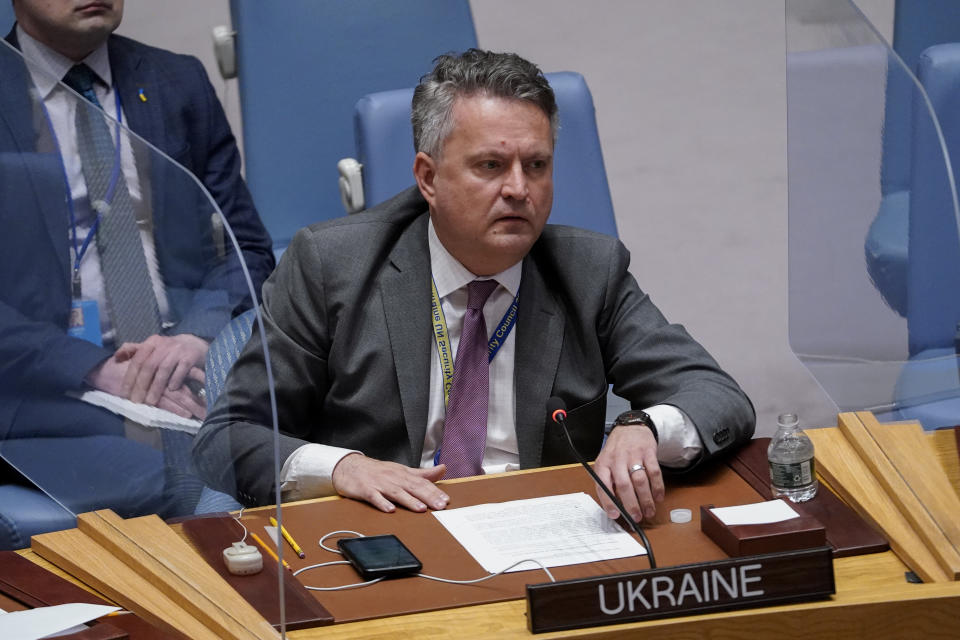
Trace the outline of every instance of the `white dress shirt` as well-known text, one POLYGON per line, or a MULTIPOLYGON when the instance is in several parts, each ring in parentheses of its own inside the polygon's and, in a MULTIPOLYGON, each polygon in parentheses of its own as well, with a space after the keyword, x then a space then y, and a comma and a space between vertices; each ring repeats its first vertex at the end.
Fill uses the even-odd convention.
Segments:
MULTIPOLYGON (((515 331, 511 332, 490 365, 490 376, 487 437, 482 466, 485 474, 519 469, 519 459, 515 419, 516 394, 514 385, 515 331)), ((281 493, 284 501, 310 498, 333 494, 332 474, 336 464, 353 450, 313 443, 300 446, 284 463, 281 472, 281 493)), ((438 239, 431 220, 428 225, 428 239, 432 273, 447 325, 451 347, 455 353, 461 334, 467 302, 466 284, 477 278, 449 253, 438 239)), ((702 444, 694 425, 680 409, 669 405, 656 405, 646 409, 656 425, 659 437, 658 458, 666 467, 680 468, 687 466, 700 455, 702 444)), ((434 466, 434 456, 441 440, 445 413, 442 370, 435 341, 432 341, 427 426, 420 466, 426 468, 434 466)), ((495 330, 519 290, 523 263, 518 263, 491 277, 499 284, 484 306, 483 312, 488 334, 495 330)))
MULTIPOLYGON (((75 114, 80 100, 67 88, 59 82, 76 63, 28 35, 17 25, 18 41, 34 86, 35 96, 45 107, 68 181, 76 222, 76 247, 81 247, 96 217, 90 206, 82 170, 75 127, 75 114)), ((169 308, 156 257, 151 213, 143 206, 139 181, 129 132, 121 127, 120 136, 121 167, 137 216, 137 221, 151 279, 162 320, 169 321, 169 308)), ((106 346, 112 344, 113 330, 107 307, 97 243, 95 238, 90 244, 80 263, 80 274, 83 298, 96 300, 100 310, 101 333, 106 346)), ((94 90, 104 111, 113 118, 118 118, 116 99, 106 42, 87 56, 83 61, 103 81, 94 83, 94 90)), ((75 260, 73 232, 71 227, 69 234, 71 269, 75 260)), ((116 127, 110 123, 111 133, 116 136, 116 127)), ((146 146, 142 141, 136 140, 135 144, 146 146)))
MULTIPOLYGON (((484 473, 494 473, 520 468, 515 423, 514 363, 515 359, 516 330, 512 330, 502 343, 489 367, 489 389, 487 435, 482 464, 484 473)), ((468 301, 467 285, 477 278, 447 251, 437 236, 431 220, 428 226, 428 239, 433 277, 446 321, 452 353, 457 352, 468 301)), ((443 387, 443 374, 435 340, 431 346, 430 390, 426 433, 420 467, 431 467, 442 438, 445 410, 443 387)), ((488 335, 496 330, 519 290, 523 264, 519 262, 490 278, 499 284, 487 300, 483 308, 483 314, 488 335)))

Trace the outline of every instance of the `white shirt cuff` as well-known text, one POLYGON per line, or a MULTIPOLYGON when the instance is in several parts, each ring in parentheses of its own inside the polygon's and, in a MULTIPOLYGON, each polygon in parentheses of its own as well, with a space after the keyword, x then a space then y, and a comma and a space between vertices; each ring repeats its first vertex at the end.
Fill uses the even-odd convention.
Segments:
POLYGON ((693 463, 702 454, 703 446, 695 426, 689 417, 680 409, 671 405, 655 405, 645 410, 656 426, 658 435, 658 445, 657 456, 660 463, 664 466, 676 469, 682 469, 693 463))
POLYGON ((332 481, 332 473, 337 464, 347 455, 361 452, 332 446, 310 443, 302 446, 294 451, 283 464, 281 471, 281 498, 283 502, 321 497, 335 494, 332 481))

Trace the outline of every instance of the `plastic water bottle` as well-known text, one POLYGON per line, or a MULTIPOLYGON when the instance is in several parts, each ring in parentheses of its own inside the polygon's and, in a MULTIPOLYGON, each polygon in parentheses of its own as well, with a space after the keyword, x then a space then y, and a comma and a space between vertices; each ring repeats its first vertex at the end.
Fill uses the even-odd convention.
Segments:
POLYGON ((797 414, 781 414, 778 418, 778 430, 768 447, 768 458, 773 492, 775 497, 783 496, 794 502, 804 502, 814 497, 818 489, 818 482, 815 474, 814 453, 813 444, 809 438, 799 427, 799 420, 797 414))

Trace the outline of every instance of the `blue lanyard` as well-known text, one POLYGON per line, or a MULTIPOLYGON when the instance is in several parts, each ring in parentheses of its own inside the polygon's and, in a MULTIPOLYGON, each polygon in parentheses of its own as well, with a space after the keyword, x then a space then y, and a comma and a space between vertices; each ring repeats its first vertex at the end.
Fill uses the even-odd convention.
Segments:
MULTIPOLYGON (((73 292, 74 297, 80 297, 80 289, 79 270, 82 259, 96 233, 102 213, 108 209, 113 200, 121 171, 121 134, 122 114, 120 92, 114 88, 117 119, 116 132, 116 141, 113 167, 108 188, 101 207, 95 207, 97 215, 82 245, 78 247, 78 237, 74 203, 62 151, 50 116, 46 106, 41 98, 40 103, 43 112, 56 148, 61 161, 61 166, 66 192, 66 202, 68 209, 72 232, 72 241, 75 259, 72 272, 73 292)), ((79 103, 76 108, 91 108, 95 105, 85 106, 79 103)))

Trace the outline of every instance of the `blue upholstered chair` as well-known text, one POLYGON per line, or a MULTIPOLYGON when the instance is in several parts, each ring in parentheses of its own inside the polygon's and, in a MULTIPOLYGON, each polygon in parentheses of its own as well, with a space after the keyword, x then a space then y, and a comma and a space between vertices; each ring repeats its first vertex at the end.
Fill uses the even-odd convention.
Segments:
MULTIPOLYGON (((907 273, 907 311, 910 361, 904 368, 898 381, 895 396, 899 418, 919 420, 927 429, 960 424, 960 383, 955 347, 960 311, 960 223, 954 207, 954 192, 949 180, 937 132, 918 95, 914 105, 914 124, 911 155, 908 268, 907 273)), ((952 163, 954 182, 959 178, 960 142, 960 44, 944 44, 929 48, 921 55, 916 74, 923 85, 937 116, 952 163)))
POLYGON ((277 3, 258 0, 231 0, 230 7, 236 38, 236 57, 243 118, 246 177, 259 211, 273 239, 278 256, 298 229, 318 221, 342 215, 334 168, 338 160, 353 153, 354 139, 348 124, 357 98, 371 92, 412 86, 430 66, 432 58, 449 51, 460 51, 476 46, 477 42, 468 0, 420 0, 411 3, 392 0, 353 0, 349 2, 320 2, 316 0, 286 0, 277 3))
MULTIPOLYGON (((583 75, 573 72, 555 72, 545 74, 556 95, 560 124, 554 159, 554 201, 549 223, 575 226, 617 236, 617 227, 601 149, 592 96, 583 75)), ((355 104, 354 129, 356 141, 356 160, 353 164, 359 165, 360 174, 349 179, 355 184, 362 184, 362 206, 353 209, 370 208, 413 184, 412 168, 414 149, 410 119, 413 88, 372 93, 362 98, 355 104)), ((607 419, 608 425, 619 413, 630 408, 625 400, 610 394, 607 405, 607 419)))
MULTIPOLYGON (((207 355, 205 370, 206 381, 207 407, 210 410, 222 391, 231 367, 250 337, 256 317, 254 309, 250 309, 236 317, 225 327, 211 343, 207 355)), ((194 514, 239 510, 242 505, 231 496, 204 486, 194 514)))
MULTIPOLYGON (((865 254, 868 272, 889 306, 902 316, 907 316, 908 245, 907 238, 911 201, 911 149, 914 144, 912 118, 916 117, 915 89, 911 80, 897 65, 892 65, 887 77, 881 182, 882 199, 875 219, 866 237, 865 254)), ((960 4, 954 0, 904 0, 896 3, 892 47, 910 69, 916 68, 923 52, 933 45, 960 41, 960 4)))
POLYGON ((0 485, 0 550, 11 550, 24 548, 30 545, 30 537, 37 534, 75 527, 76 517, 40 490, 34 487, 11 483, 0 485))
MULTIPOLYGON (((557 72, 545 74, 556 95, 559 110, 560 126, 554 160, 554 205, 549 221, 554 224, 566 224, 617 236, 617 228, 600 145, 592 96, 582 75, 572 72, 557 72)), ((412 88, 370 94, 357 101, 354 116, 357 159, 362 168, 363 208, 370 208, 413 184, 412 169, 414 150, 410 120, 412 88)))
POLYGON ((236 317, 225 327, 221 331, 211 343, 207 355, 205 367, 205 381, 207 405, 209 411, 222 391, 230 369, 249 339, 252 332, 252 327, 256 318, 255 309, 249 309, 236 317))

